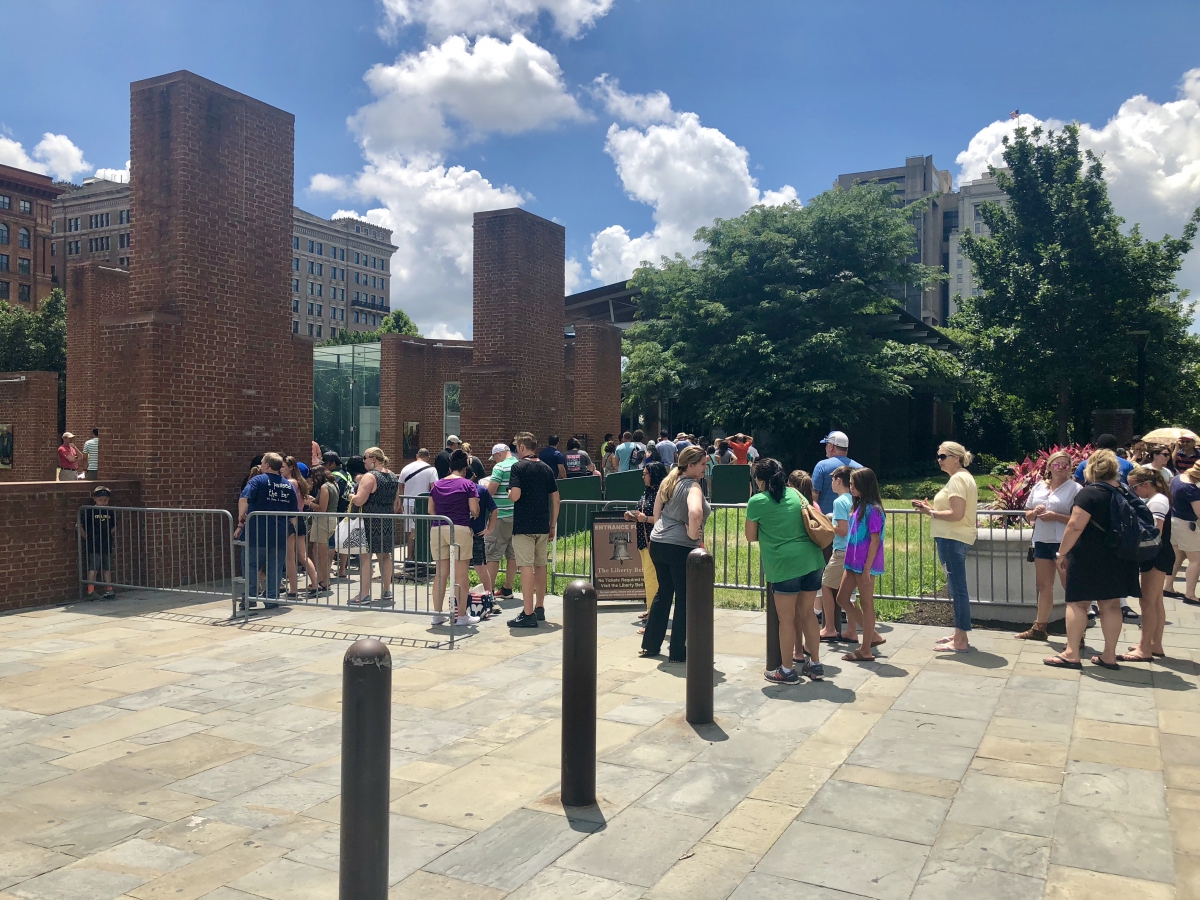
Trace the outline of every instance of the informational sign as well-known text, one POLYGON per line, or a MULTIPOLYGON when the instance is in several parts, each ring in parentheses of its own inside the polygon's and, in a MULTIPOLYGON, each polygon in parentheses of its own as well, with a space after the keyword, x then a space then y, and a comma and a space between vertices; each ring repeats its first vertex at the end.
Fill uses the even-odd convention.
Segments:
POLYGON ((11 469, 13 466, 13 437, 12 426, 9 424, 0 424, 0 469, 11 469))
POLYGON ((596 512, 593 519, 591 535, 592 539, 593 581, 598 600, 645 600, 646 593, 643 578, 640 552, 637 545, 636 523, 625 520, 621 512, 596 512))

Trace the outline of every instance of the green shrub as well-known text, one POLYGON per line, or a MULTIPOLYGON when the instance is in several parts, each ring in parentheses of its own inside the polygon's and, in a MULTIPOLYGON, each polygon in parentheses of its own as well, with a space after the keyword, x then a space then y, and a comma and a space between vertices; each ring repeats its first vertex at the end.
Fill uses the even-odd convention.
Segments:
POLYGON ((903 499, 903 492, 901 486, 896 484, 880 484, 880 494, 883 499, 903 499))

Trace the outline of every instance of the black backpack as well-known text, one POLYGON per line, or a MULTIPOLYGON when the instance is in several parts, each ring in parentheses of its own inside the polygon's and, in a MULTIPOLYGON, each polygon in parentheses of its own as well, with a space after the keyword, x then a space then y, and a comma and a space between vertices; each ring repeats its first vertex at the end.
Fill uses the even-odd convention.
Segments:
POLYGON ((635 444, 631 452, 629 467, 630 469, 642 467, 646 460, 647 456, 647 452, 642 446, 635 444))
POLYGON ((1161 531, 1156 525, 1153 515, 1144 502, 1123 484, 1118 487, 1105 484, 1110 493, 1110 528, 1106 530, 1097 525, 1106 535, 1106 542, 1118 558, 1129 561, 1146 562, 1153 560, 1158 556, 1161 545, 1161 531))

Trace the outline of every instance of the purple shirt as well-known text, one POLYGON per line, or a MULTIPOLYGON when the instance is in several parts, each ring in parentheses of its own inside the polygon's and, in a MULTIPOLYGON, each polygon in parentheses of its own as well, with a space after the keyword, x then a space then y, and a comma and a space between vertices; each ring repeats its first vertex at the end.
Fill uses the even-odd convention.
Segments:
POLYGON ((430 489, 430 497, 434 504, 436 515, 448 517, 453 524, 470 527, 471 522, 469 500, 478 498, 475 482, 463 477, 454 478, 448 477, 437 480, 430 489))
POLYGON ((867 557, 870 547, 870 538, 873 533, 879 536, 878 548, 870 567, 870 575, 883 575, 885 561, 883 532, 885 523, 884 513, 877 507, 873 506, 866 507, 866 516, 862 515, 864 508, 860 507, 852 512, 848 528, 848 540, 844 563, 845 569, 862 574, 868 561, 867 557))

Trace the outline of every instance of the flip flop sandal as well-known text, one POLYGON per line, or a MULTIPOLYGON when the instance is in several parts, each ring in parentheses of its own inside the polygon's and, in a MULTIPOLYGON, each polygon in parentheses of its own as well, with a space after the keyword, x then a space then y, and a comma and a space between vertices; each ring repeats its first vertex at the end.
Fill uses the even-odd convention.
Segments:
POLYGON ((860 640, 857 638, 851 638, 839 633, 837 636, 837 641, 855 644, 859 644, 860 640))
POLYGON ((875 661, 876 657, 872 656, 862 656, 856 651, 842 655, 842 661, 865 662, 875 661))
POLYGON ((1121 667, 1116 663, 1110 664, 1105 662, 1098 656, 1093 656, 1090 661, 1094 664, 1109 670, 1116 671, 1121 667))
POLYGON ((1079 670, 1082 669, 1082 663, 1079 661, 1071 661, 1059 656, 1054 656, 1043 660, 1044 665, 1055 668, 1062 668, 1079 670))
POLYGON ((820 642, 827 643, 834 643, 843 641, 842 635, 835 635, 833 636, 824 636, 820 637, 820 642))
POLYGON ((949 644, 939 644, 934 646, 935 652, 939 652, 948 653, 946 652, 963 653, 971 652, 976 649, 973 645, 963 649, 958 649, 949 644))
POLYGON ((1115 657, 1118 662, 1125 662, 1129 663, 1140 662, 1152 662, 1154 657, 1143 657, 1130 654, 1120 654, 1115 657))
POLYGON ((882 645, 886 643, 886 639, 879 639, 881 640, 871 642, 871 647, 874 647, 882 645))

